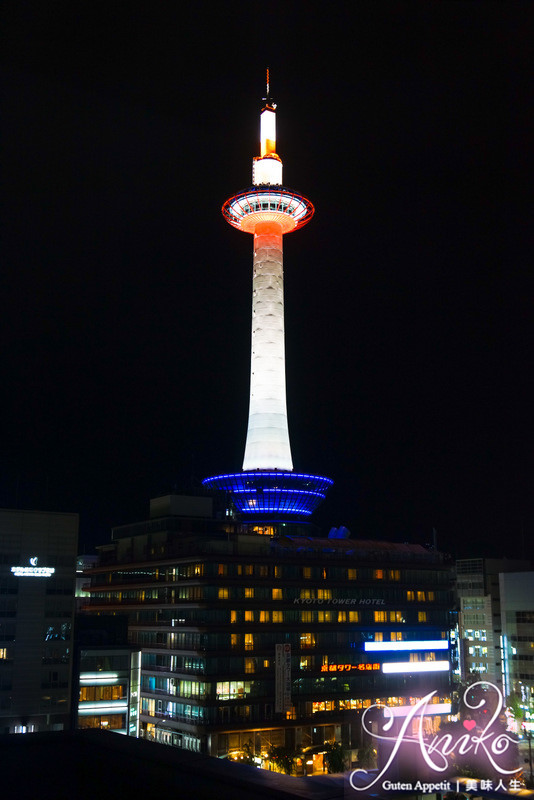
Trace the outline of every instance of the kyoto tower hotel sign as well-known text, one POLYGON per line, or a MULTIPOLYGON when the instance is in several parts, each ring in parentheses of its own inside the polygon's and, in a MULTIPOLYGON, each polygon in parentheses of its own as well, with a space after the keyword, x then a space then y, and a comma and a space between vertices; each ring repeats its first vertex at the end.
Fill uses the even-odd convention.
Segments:
POLYGON ((281 519, 304 518, 312 514, 332 484, 329 478, 294 472, 289 438, 286 397, 284 326, 283 236, 304 226, 314 214, 313 205, 306 197, 283 186, 281 159, 276 152, 276 106, 269 97, 269 76, 267 72, 267 94, 260 118, 260 156, 253 159, 252 187, 229 198, 222 207, 223 216, 234 228, 254 235, 251 370, 249 418, 245 452, 242 472, 214 476, 203 481, 205 486, 230 492, 237 510, 244 518, 273 517, 281 519))

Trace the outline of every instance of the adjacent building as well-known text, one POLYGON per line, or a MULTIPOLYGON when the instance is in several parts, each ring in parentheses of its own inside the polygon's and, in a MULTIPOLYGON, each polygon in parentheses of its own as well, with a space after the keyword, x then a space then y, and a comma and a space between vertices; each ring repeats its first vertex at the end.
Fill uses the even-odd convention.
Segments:
POLYGON ((456 588, 459 606, 459 640, 460 674, 463 681, 472 673, 479 673, 481 677, 500 685, 502 677, 501 640, 502 630, 499 574, 529 569, 530 563, 524 560, 475 558, 458 560, 456 564, 456 588))
POLYGON ((72 635, 74 612, 74 587, 78 532, 78 514, 1 509, 0 514, 0 730, 5 733, 20 733, 63 729, 69 726, 72 674, 72 635))
POLYGON ((135 737, 139 737, 140 680, 141 653, 138 647, 128 645, 127 617, 122 615, 88 615, 81 613, 76 616, 72 716, 72 727, 82 729, 97 728, 135 737))
POLYGON ((519 723, 518 732, 523 728, 534 732, 534 571, 501 573, 499 577, 501 609, 502 636, 502 662, 503 688, 505 696, 514 700, 508 704, 521 710, 522 719, 515 720, 519 723))

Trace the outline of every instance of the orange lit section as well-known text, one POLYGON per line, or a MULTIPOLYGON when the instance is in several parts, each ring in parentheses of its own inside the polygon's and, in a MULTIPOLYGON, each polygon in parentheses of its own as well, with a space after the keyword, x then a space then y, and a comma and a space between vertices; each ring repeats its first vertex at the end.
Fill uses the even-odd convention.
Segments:
POLYGON ((294 230, 296 226, 295 220, 281 212, 266 211, 257 212, 244 219, 241 223, 240 227, 242 231, 250 233, 255 233, 258 223, 268 223, 280 225, 280 232, 283 234, 288 233, 294 230))
POLYGON ((274 108, 267 106, 261 111, 260 124, 260 154, 262 158, 268 155, 276 154, 276 114, 274 108))

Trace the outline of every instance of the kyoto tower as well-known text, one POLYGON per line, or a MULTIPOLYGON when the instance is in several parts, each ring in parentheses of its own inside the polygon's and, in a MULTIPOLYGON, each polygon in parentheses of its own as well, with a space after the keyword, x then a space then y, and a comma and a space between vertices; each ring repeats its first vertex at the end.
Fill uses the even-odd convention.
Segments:
POLYGON ((269 73, 267 69, 267 90, 260 116, 260 155, 252 160, 252 187, 229 198, 222 207, 223 216, 235 228, 253 235, 253 283, 250 397, 248 427, 242 472, 213 476, 202 481, 206 487, 230 492, 237 510, 244 519, 302 519, 312 514, 323 499, 333 482, 328 478, 293 471, 287 416, 285 362, 283 264, 283 236, 303 227, 313 217, 314 207, 306 197, 283 186, 282 161, 276 152, 276 105, 270 98, 269 73))

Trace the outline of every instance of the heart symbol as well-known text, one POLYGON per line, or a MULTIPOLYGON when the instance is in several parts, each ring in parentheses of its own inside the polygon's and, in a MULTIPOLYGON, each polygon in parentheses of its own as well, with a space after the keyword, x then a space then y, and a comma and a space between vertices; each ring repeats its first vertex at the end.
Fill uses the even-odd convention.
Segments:
POLYGON ((463 726, 469 731, 471 731, 476 726, 476 722, 473 720, 466 720, 463 722, 463 726))

